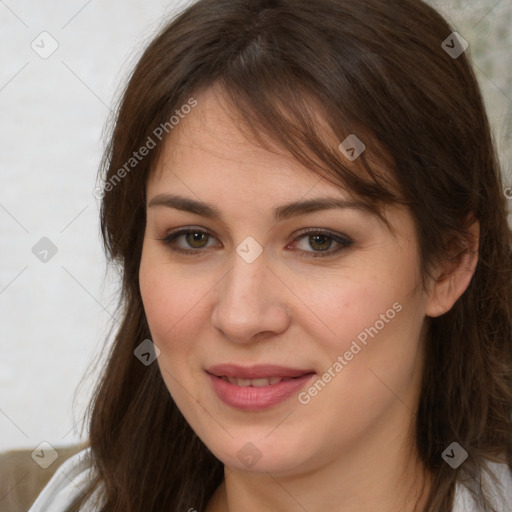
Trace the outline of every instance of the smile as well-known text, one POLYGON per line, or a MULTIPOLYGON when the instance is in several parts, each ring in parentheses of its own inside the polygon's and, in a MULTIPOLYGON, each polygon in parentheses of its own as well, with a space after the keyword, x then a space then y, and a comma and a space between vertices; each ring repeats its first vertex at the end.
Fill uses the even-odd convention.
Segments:
POLYGON ((222 379, 232 384, 243 387, 249 387, 247 386, 256 387, 260 387, 278 384, 280 382, 293 379, 295 377, 276 377, 264 378, 250 379, 231 377, 225 376, 221 376, 222 379))
POLYGON ((238 410, 251 411, 262 410, 277 406, 301 390, 316 374, 313 370, 296 369, 272 365, 261 365, 249 367, 228 364, 210 367, 206 372, 215 393, 223 403, 238 410))

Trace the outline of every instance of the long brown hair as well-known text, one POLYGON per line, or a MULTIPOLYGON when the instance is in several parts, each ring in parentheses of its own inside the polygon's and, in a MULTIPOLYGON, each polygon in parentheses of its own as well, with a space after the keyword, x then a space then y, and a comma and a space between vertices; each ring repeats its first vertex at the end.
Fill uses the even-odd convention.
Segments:
MULTIPOLYGON (((450 512, 457 478, 478 479, 485 460, 504 461, 512 468, 512 277, 511 234, 506 219, 506 205, 497 159, 482 98, 466 52, 456 57, 441 46, 453 29, 433 8, 417 0, 199 0, 173 19, 149 45, 138 62, 121 99, 102 168, 105 192, 101 204, 101 228, 108 257, 119 266, 122 278, 121 308, 122 320, 90 408, 90 441, 97 478, 90 489, 102 488, 105 512, 122 512, 203 510, 223 477, 223 466, 197 437, 176 406, 163 381, 157 363, 146 367, 134 355, 134 350, 145 338, 151 338, 139 290, 138 275, 145 224, 145 192, 147 180, 162 151, 162 126, 168 134, 172 129, 170 118, 204 88, 217 84, 228 94, 231 109, 239 114, 242 124, 263 144, 263 133, 294 155, 299 161, 357 194, 374 210, 395 201, 407 205, 415 221, 424 278, 435 261, 448 257, 447 248, 466 239, 464 220, 473 214, 480 222, 479 262, 469 287, 448 313, 427 321, 426 359, 414 436, 422 463, 434 476, 425 512, 450 512), (357 167, 347 165, 339 149, 322 136, 312 110, 319 114, 340 142, 353 133, 365 141, 366 147, 357 167), (440 453, 455 440, 470 454, 466 462, 455 470, 443 461, 440 453), (129 160, 151 139, 156 144, 143 159, 129 160), (387 161, 393 181, 373 163, 387 161)), ((484 491, 479 497, 482 508, 488 506, 484 491)))

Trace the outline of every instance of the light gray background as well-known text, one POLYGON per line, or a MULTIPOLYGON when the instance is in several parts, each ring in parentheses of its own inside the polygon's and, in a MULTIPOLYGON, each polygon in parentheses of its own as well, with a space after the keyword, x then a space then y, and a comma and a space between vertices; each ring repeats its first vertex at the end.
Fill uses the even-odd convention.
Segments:
MULTIPOLYGON (((104 140, 102 132, 120 88, 144 46, 166 18, 184 5, 183 1, 143 0, 49 0, 45 2, 0 0, 2 64, 0 68, 0 170, 0 450, 23 447, 33 449, 44 440, 57 447, 80 440, 79 425, 96 376, 92 373, 75 397, 77 387, 93 357, 101 357, 104 340, 115 311, 115 277, 105 280, 105 264, 99 237, 98 202, 93 195, 104 140), (59 251, 45 263, 36 258, 31 249, 43 237, 48 237, 59 251), (51 40, 38 37, 45 30, 60 45, 50 57, 43 59, 31 47, 32 41, 48 50, 51 40)), ((512 184, 511 156, 512 100, 512 0, 484 0, 471 2, 448 0, 433 3, 447 16, 457 31, 467 40, 492 121, 504 169, 504 189, 512 184)))

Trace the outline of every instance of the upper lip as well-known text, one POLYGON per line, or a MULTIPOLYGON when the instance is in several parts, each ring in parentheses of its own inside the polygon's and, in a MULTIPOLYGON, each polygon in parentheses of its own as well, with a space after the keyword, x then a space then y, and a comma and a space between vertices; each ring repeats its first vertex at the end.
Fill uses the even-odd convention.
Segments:
POLYGON ((232 364, 220 364, 209 367, 206 371, 211 374, 215 375, 219 377, 225 376, 230 377, 250 379, 277 377, 297 377, 315 372, 311 369, 300 369, 274 365, 265 365, 243 366, 232 364))

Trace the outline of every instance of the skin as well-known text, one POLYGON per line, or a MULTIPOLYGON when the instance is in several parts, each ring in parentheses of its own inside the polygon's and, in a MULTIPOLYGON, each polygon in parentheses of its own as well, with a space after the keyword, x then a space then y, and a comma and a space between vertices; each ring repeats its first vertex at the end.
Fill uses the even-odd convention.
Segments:
MULTIPOLYGON (((222 221, 161 205, 149 207, 139 275, 142 298, 153 340, 161 352, 157 360, 168 390, 194 431, 225 466, 225 478, 208 504, 208 511, 372 511, 377 512, 412 511, 422 484, 428 492, 430 481, 417 456, 411 438, 422 372, 422 343, 425 318, 447 312, 469 284, 476 264, 476 251, 468 251, 455 266, 438 265, 426 291, 421 286, 417 240, 412 218, 408 210, 393 208, 385 212, 394 234, 375 216, 358 209, 329 209, 276 221, 272 215, 272 208, 294 201, 323 197, 350 199, 348 192, 307 170, 282 149, 258 147, 239 131, 219 92, 209 88, 196 96, 199 105, 172 131, 161 158, 147 184, 148 206, 157 195, 173 193, 212 204, 222 213, 222 221), (397 302, 402 308, 306 406, 294 396, 264 411, 241 411, 224 404, 214 392, 205 369, 217 363, 276 364, 297 368, 312 368, 320 377, 349 347, 358 334, 374 324, 397 302), (207 232, 205 239, 180 236, 174 245, 197 253, 189 255, 174 251, 161 240, 178 227, 207 232), (253 263, 247 263, 235 250, 250 235, 264 250, 253 263), (317 231, 350 237, 353 243, 345 247, 328 238, 316 243, 303 234, 317 231), (236 454, 250 441, 262 457, 249 469, 236 454), (306 257, 326 247, 333 254, 326 257, 306 257)), ((470 227, 477 240, 478 222, 470 227)))

